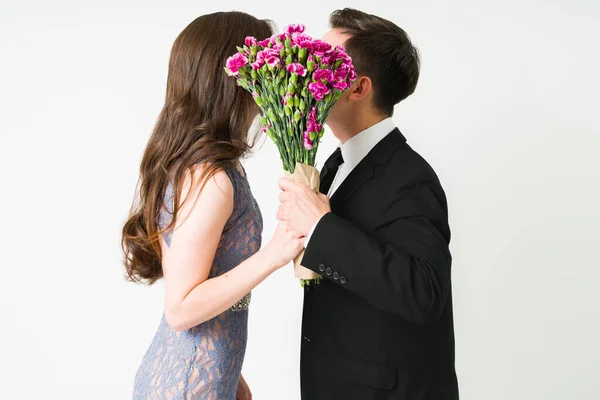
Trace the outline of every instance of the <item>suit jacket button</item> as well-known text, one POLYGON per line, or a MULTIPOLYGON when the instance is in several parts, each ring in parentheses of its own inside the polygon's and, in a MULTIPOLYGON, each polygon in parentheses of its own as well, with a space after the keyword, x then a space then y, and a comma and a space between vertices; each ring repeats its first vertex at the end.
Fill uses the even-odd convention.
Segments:
POLYGON ((334 272, 333 275, 334 280, 338 280, 340 277, 339 273, 338 272, 334 272))
POLYGON ((331 268, 328 267, 325 272, 327 276, 331 276, 333 272, 331 268))
POLYGON ((326 268, 324 264, 322 263, 321 262, 318 266, 318 268, 320 272, 324 272, 326 268))
POLYGON ((347 282, 347 281, 346 277, 342 276, 340 278, 340 283, 342 284, 346 284, 347 282))

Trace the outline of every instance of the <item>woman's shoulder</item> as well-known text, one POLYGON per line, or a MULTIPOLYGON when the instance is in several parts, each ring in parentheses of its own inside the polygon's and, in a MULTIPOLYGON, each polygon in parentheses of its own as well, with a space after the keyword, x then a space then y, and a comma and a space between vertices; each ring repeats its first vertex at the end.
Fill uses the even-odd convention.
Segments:
POLYGON ((219 197, 223 196, 232 197, 235 190, 234 183, 232 177, 233 173, 230 166, 216 167, 212 164, 206 163, 198 163, 191 167, 184 177, 182 189, 182 193, 192 191, 192 196, 196 197, 202 194, 215 194, 219 197))

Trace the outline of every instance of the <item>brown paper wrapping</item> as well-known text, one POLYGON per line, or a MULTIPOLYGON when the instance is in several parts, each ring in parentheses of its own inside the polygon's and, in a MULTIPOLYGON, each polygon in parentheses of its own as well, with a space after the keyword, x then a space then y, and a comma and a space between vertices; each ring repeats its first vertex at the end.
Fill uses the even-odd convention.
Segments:
MULTIPOLYGON (((293 174, 286 172, 285 177, 298 183, 304 184, 310 187, 313 191, 318 192, 320 183, 320 172, 314 167, 300 163, 296 163, 295 170, 293 174)), ((300 265, 305 252, 303 249, 298 256, 294 260, 294 267, 295 277, 302 280, 313 280, 321 277, 320 275, 313 271, 300 265)))

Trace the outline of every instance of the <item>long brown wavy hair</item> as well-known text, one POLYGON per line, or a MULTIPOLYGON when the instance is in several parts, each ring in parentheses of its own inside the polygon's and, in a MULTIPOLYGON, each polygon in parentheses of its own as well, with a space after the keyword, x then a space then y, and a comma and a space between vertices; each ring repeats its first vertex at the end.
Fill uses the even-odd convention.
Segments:
POLYGON ((219 170, 236 167, 238 160, 252 147, 248 142, 248 132, 258 110, 250 94, 236 84, 235 79, 228 77, 224 70, 226 59, 237 51, 235 47, 243 44, 246 36, 254 36, 260 40, 270 36, 274 30, 270 21, 260 20, 243 12, 219 12, 201 16, 188 25, 175 40, 170 58, 165 103, 145 150, 141 163, 138 186, 130 214, 122 229, 122 246, 127 279, 131 281, 152 284, 162 277, 160 235, 164 230, 174 228, 180 204, 181 187, 186 175, 191 174, 193 183, 206 182, 219 170), (164 203, 165 189, 170 182, 173 186, 174 193, 171 224, 163 230, 158 229, 157 220, 164 203), (199 179, 193 179, 194 166, 202 162, 207 166, 199 179))

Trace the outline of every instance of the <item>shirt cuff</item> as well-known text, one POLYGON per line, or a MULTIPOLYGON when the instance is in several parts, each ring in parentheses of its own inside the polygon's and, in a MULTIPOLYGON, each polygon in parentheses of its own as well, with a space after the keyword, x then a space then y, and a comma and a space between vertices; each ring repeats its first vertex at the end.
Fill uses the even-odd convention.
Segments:
POLYGON ((309 232, 305 239, 304 243, 304 247, 307 248, 311 238, 316 228, 316 227, 322 218, 322 216, 312 227, 309 232))

